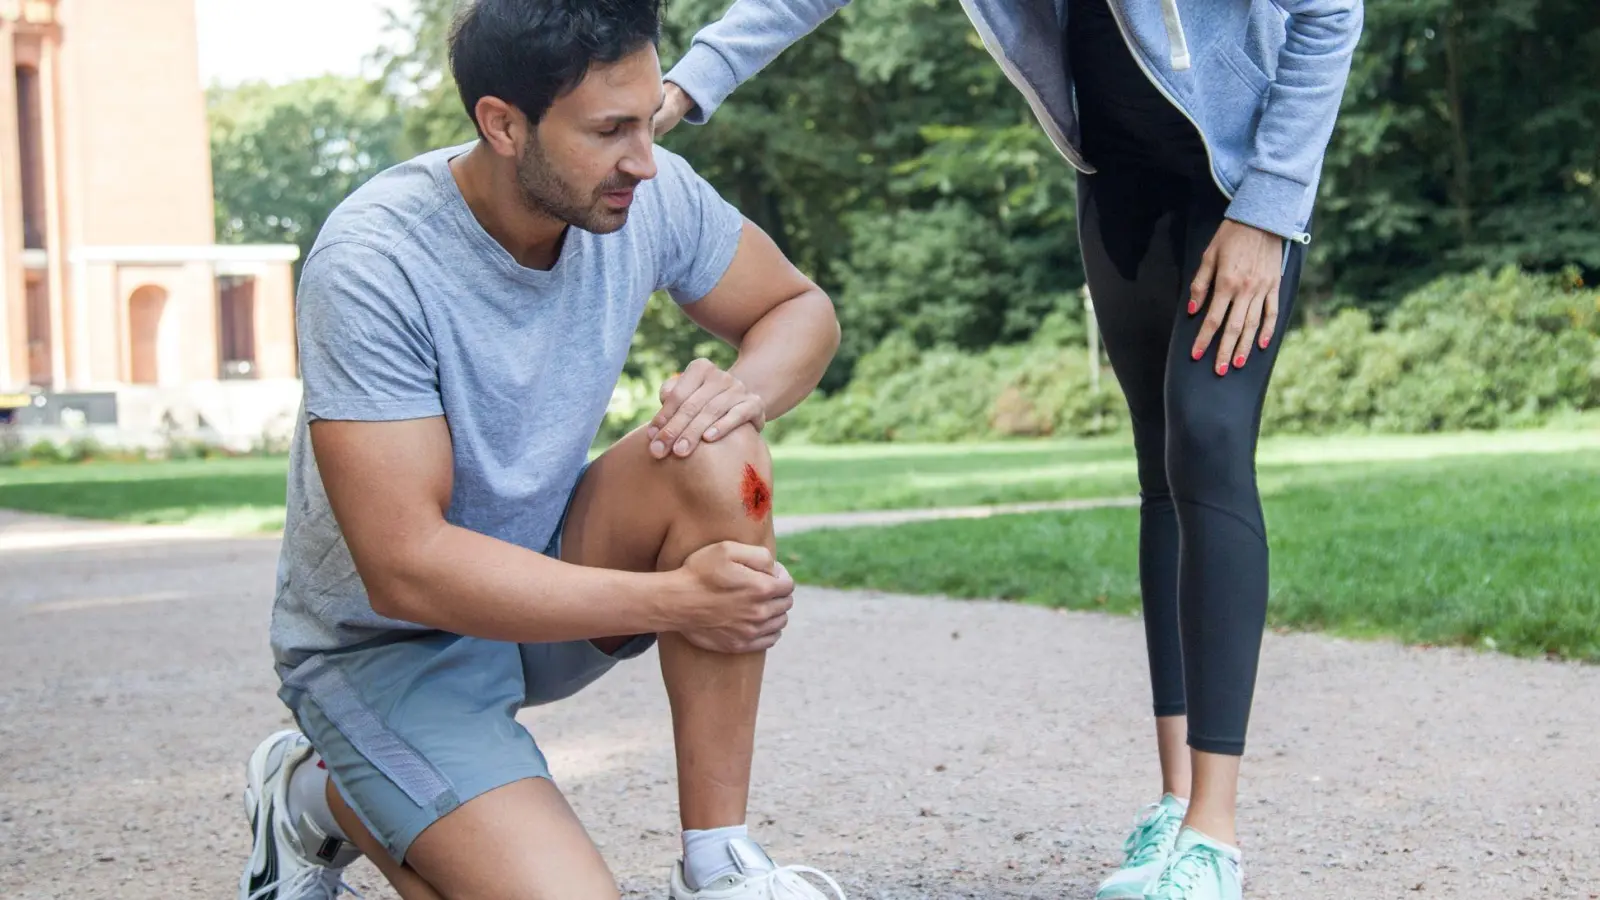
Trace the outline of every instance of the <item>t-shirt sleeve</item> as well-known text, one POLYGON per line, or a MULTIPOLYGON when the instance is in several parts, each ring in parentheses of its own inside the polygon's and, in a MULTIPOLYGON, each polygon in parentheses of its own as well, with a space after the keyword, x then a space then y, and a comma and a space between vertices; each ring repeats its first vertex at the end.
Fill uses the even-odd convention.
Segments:
POLYGON ((311 419, 385 421, 435 417, 443 414, 435 349, 417 296, 397 264, 382 252, 360 244, 336 243, 317 250, 303 266, 297 302, 297 324, 306 411, 311 419))
POLYGON ((677 303, 686 304, 701 299, 717 285, 731 264, 738 247, 744 217, 680 157, 657 147, 656 154, 658 170, 654 186, 658 199, 656 214, 658 261, 658 289, 666 289, 677 303))

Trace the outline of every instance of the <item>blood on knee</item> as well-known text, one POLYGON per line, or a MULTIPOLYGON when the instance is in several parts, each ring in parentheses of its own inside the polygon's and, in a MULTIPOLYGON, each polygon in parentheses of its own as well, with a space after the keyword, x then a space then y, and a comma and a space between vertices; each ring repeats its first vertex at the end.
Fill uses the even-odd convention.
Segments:
POLYGON ((744 508, 749 518, 755 521, 764 521, 771 512, 772 493, 771 487, 756 468, 751 463, 745 463, 741 488, 741 497, 744 508))

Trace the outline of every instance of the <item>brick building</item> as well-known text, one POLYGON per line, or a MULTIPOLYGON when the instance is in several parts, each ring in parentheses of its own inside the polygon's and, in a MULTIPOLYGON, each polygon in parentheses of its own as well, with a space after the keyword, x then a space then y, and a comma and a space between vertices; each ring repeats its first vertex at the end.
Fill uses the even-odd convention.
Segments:
POLYGON ((292 305, 294 247, 216 245, 205 96, 200 83, 194 0, 0 0, 0 418, 39 429, 91 428, 124 440, 148 440, 165 426, 233 443, 248 442, 291 415, 298 400, 292 305))

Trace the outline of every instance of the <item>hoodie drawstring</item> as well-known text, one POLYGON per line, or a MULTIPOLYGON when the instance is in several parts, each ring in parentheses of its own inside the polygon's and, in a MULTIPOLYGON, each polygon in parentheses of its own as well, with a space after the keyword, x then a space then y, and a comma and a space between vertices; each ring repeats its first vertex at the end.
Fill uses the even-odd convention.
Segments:
POLYGON ((1169 41, 1170 57, 1171 65, 1176 72, 1188 69, 1191 64, 1190 56, 1177 5, 1177 0, 1162 0, 1163 18, 1169 41))

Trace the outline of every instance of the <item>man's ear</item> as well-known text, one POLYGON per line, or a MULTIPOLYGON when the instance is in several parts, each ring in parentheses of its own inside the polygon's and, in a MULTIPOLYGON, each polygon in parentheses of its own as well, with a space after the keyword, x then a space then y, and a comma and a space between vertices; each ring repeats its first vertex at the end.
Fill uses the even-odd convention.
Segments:
POLYGON ((475 108, 476 120, 485 142, 497 155, 513 159, 518 157, 518 147, 528 136, 524 133, 528 125, 526 118, 514 107, 499 98, 486 96, 479 99, 475 108))

